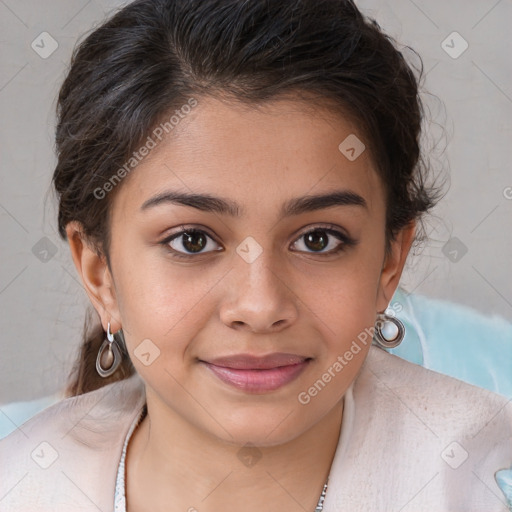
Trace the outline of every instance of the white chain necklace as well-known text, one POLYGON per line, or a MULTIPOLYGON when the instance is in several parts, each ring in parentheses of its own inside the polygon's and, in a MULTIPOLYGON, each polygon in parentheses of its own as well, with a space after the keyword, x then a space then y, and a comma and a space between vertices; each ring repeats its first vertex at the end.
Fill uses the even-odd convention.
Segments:
POLYGON ((328 483, 328 477, 325 483, 320 497, 317 505, 314 512, 319 512, 323 511, 323 505, 327 489, 328 483))

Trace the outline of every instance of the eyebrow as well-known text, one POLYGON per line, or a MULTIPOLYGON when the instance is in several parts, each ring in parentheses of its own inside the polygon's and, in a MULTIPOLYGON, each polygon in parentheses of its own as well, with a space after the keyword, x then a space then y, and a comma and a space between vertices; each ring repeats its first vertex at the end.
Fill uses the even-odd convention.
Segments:
MULTIPOLYGON (((228 215, 235 217, 240 217, 243 213, 243 208, 236 202, 229 199, 213 196, 209 194, 186 193, 171 191, 166 191, 147 200, 141 206, 141 211, 145 211, 151 208, 159 205, 168 203, 192 207, 205 212, 211 212, 228 215)), ((358 206, 368 210, 368 206, 366 201, 361 195, 349 190, 336 190, 331 192, 315 195, 310 195, 294 198, 287 201, 283 204, 280 214, 280 218, 291 216, 338 206, 358 206)))

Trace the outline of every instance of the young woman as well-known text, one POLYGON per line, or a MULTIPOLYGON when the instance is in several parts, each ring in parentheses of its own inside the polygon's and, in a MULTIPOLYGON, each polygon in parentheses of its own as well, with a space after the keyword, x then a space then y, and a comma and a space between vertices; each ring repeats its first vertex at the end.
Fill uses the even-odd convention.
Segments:
POLYGON ((507 509, 494 474, 512 464, 512 414, 509 402, 497 395, 411 364, 382 350, 403 339, 403 324, 387 310, 413 242, 421 238, 421 219, 440 197, 440 190, 429 185, 419 146, 422 109, 416 75, 391 40, 349 0, 139 0, 128 5, 91 33, 79 46, 59 95, 55 184, 59 199, 59 231, 69 241, 72 258, 99 320, 97 328, 86 329, 81 355, 65 400, 41 412, 1 442, 0 510, 200 511, 490 511, 507 509))

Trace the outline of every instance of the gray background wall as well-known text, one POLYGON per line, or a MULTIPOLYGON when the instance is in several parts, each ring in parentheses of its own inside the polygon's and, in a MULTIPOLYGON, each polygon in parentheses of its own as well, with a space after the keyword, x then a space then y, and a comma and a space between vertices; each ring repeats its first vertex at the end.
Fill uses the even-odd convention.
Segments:
MULTIPOLYGON (((411 258, 401 283, 408 291, 460 302, 488 314, 497 314, 512 321, 512 171, 512 61, 509 56, 512 4, 510 0, 460 0, 448 2, 440 0, 399 0, 387 2, 359 0, 358 5, 401 43, 412 46, 422 56, 427 74, 425 88, 444 102, 444 107, 432 97, 426 96, 434 124, 429 127, 430 140, 440 140, 433 153, 435 167, 450 173, 450 190, 426 223, 430 240, 419 255, 411 258), (446 140, 439 139, 442 135, 439 125, 446 127, 446 140)), ((88 301, 70 257, 68 247, 56 234, 54 195, 47 196, 54 165, 53 142, 55 100, 75 42, 121 2, 102 0, 0 0, 0 18, 2 38, 0 93, 1 122, 0 185, 0 327, 1 337, 0 376, 0 403, 33 399, 58 391, 63 385, 76 355, 88 301)))

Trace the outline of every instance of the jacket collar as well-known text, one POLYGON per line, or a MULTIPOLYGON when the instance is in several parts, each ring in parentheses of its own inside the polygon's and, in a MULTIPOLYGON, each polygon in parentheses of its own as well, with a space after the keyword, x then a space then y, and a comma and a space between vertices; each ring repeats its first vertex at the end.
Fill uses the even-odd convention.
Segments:
POLYGON ((65 399, 45 409, 19 427, 0 442, 0 511, 21 510, 34 512, 97 511, 109 512, 113 511, 115 480, 125 438, 132 422, 140 413, 145 403, 144 385, 137 373, 130 378, 110 384, 89 393, 65 399), (5 461, 13 461, 8 466, 5 461))

